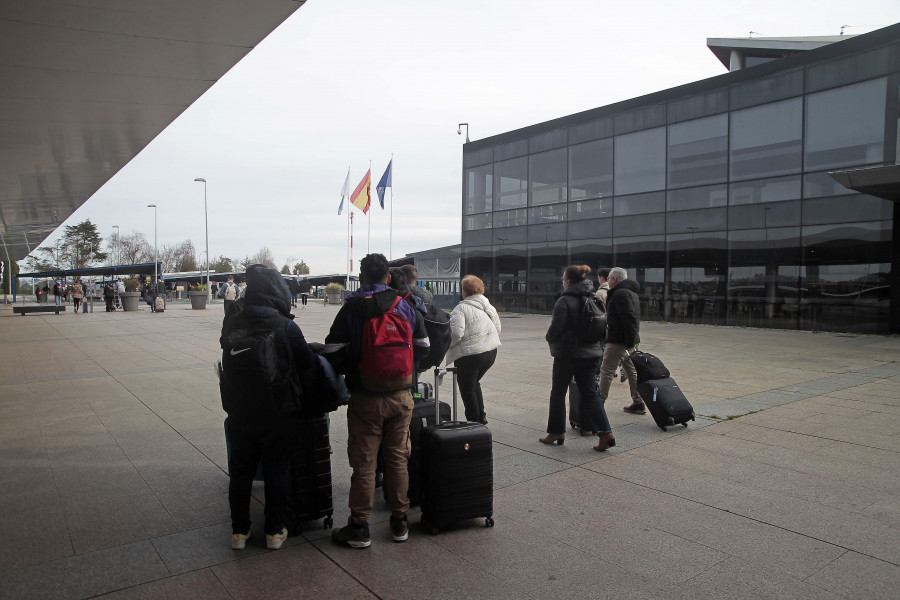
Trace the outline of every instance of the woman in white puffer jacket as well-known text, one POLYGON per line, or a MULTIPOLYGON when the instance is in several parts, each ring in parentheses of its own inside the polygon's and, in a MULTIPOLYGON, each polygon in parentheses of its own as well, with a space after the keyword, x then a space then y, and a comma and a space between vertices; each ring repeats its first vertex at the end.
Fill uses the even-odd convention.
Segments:
POLYGON ((480 381, 494 363, 497 355, 497 349, 501 344, 499 336, 501 329, 499 314, 484 295, 484 282, 474 275, 466 275, 461 282, 463 300, 453 310, 450 315, 451 343, 446 358, 446 364, 455 363, 459 388, 465 408, 466 421, 487 423, 480 381))

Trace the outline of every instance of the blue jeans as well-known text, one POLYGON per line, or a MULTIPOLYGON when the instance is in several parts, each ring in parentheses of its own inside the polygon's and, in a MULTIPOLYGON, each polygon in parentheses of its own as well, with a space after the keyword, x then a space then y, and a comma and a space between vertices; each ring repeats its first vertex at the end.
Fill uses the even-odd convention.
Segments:
POLYGON ((581 394, 586 408, 591 421, 594 434, 612 432, 604 406, 598 395, 598 389, 596 377, 601 361, 600 357, 580 359, 554 358, 552 373, 552 385, 550 397, 550 406, 547 429, 547 433, 557 435, 566 433, 566 399, 569 382, 573 376, 581 394))

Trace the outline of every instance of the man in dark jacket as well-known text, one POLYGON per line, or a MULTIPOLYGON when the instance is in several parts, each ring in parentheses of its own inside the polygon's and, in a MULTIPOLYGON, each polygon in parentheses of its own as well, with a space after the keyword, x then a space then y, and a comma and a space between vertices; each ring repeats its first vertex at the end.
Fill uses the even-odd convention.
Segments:
POLYGON ((296 307, 298 303, 296 303, 299 292, 299 282, 296 276, 287 282, 290 291, 291 297, 291 303, 292 307, 296 307))
MULTIPOLYGON (((345 375, 351 397, 347 412, 348 424, 348 458, 353 471, 349 496, 350 517, 347 526, 332 531, 332 540, 355 548, 365 548, 371 545, 368 521, 373 508, 378 447, 383 446, 386 479, 389 491, 388 500, 391 510, 390 525, 395 543, 408 539, 407 512, 409 508, 407 467, 410 450, 409 431, 413 402, 408 386, 412 380, 412 359, 428 353, 428 339, 423 320, 415 318, 414 308, 400 298, 397 291, 388 286, 391 280, 387 259, 381 254, 369 254, 360 262, 360 289, 346 296, 346 302, 339 311, 325 340, 326 353, 341 353, 346 357, 335 367, 345 375), (372 356, 364 356, 363 331, 370 320, 379 317, 390 310, 410 324, 409 344, 410 378, 407 382, 387 391, 368 390, 359 367, 362 361, 372 360, 372 356)), ((390 388, 390 381, 385 381, 379 387, 390 388)))
MULTIPOLYGON (((232 401, 239 405, 235 411, 229 411, 228 430, 231 442, 229 498, 232 522, 232 549, 243 549, 250 536, 250 500, 253 477, 261 461, 265 478, 265 530, 268 549, 279 549, 287 536, 285 513, 289 496, 289 469, 293 446, 297 433, 301 397, 299 373, 321 368, 290 312, 290 293, 284 280, 278 272, 263 265, 252 265, 247 270, 247 288, 243 309, 229 314, 224 321, 221 341, 224 349, 228 343, 229 334, 254 327, 271 328, 274 334, 280 385, 273 387, 272 398, 275 412, 260 412, 261 399, 253 396, 253 390, 232 390, 239 395, 232 401)), ((232 354, 237 355, 243 351, 231 348, 232 354)))
POLYGON ((311 290, 311 285, 307 276, 303 280, 298 282, 298 292, 300 295, 303 308, 306 308, 308 302, 308 298, 311 290))
POLYGON ((635 281, 627 279, 627 273, 624 268, 616 267, 610 271, 608 281, 610 290, 607 299, 608 334, 602 363, 600 368, 601 376, 599 395, 604 403, 607 399, 611 383, 615 375, 616 370, 620 363, 624 369, 629 383, 632 403, 623 409, 627 412, 637 414, 645 414, 645 406, 637 390, 637 374, 630 357, 639 344, 640 304, 638 295, 639 285, 635 281))

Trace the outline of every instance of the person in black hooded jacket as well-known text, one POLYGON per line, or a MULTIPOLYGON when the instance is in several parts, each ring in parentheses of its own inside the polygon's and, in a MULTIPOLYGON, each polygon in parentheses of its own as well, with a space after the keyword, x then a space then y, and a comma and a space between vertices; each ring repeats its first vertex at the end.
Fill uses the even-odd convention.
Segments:
POLYGON ((539 439, 541 443, 562 445, 565 439, 566 415, 565 403, 569 382, 573 376, 591 420, 594 432, 600 439, 594 450, 603 451, 616 444, 604 407, 597 394, 596 376, 603 354, 601 342, 589 343, 581 342, 575 334, 585 297, 593 297, 593 282, 585 277, 592 272, 588 265, 571 265, 565 269, 562 280, 564 288, 558 296, 554 307, 550 326, 545 337, 553 357, 552 382, 547 430, 547 436, 539 439))
POLYGON ((602 402, 606 401, 617 368, 620 362, 628 379, 632 403, 623 409, 627 412, 637 414, 645 414, 645 406, 637 390, 637 374, 630 356, 636 349, 640 341, 639 333, 640 317, 639 285, 635 281, 627 279, 627 273, 624 268, 616 267, 610 271, 608 280, 610 289, 607 300, 608 334, 605 351, 600 369, 601 375, 599 394, 602 402))
POLYGON ((243 549, 250 536, 250 500, 253 477, 261 461, 265 479, 265 530, 268 549, 279 549, 287 535, 285 512, 289 496, 289 467, 298 427, 300 392, 299 374, 305 371, 320 371, 321 367, 308 345, 300 328, 293 320, 289 290, 283 278, 278 272, 263 265, 252 265, 246 271, 247 289, 242 310, 233 309, 227 312, 222 331, 223 348, 227 336, 236 329, 247 328, 249 324, 261 323, 272 328, 277 354, 277 370, 286 379, 286 384, 278 388, 274 402, 278 412, 276 416, 254 414, 250 407, 239 415, 229 413, 227 424, 231 442, 229 497, 232 522, 232 549, 243 549))

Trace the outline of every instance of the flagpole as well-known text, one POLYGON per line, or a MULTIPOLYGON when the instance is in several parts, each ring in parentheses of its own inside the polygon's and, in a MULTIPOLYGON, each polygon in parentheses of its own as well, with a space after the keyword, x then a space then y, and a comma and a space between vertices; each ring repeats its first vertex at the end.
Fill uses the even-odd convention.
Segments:
MULTIPOLYGON (((369 189, 369 209, 367 213, 368 228, 367 239, 367 254, 371 253, 370 252, 371 225, 371 215, 372 211, 371 202, 371 195, 369 189)), ((371 176, 372 162, 370 159, 370 167, 369 171, 370 175, 370 188, 371 186, 371 176)))
MULTIPOLYGON (((352 207, 350 203, 349 190, 347 190, 348 194, 347 198, 348 204, 347 208, 348 212, 347 233, 347 262, 344 264, 347 269, 347 275, 345 283, 345 290, 349 290, 351 271, 352 271, 351 260, 351 239, 350 214, 352 211, 352 207)), ((350 168, 348 165, 348 170, 347 177, 345 181, 345 189, 349 181, 350 168)))
POLYGON ((390 164, 391 168, 391 188, 390 206, 389 235, 389 260, 392 260, 392 212, 393 190, 392 180, 393 172, 393 160, 394 156, 392 152, 390 164))

